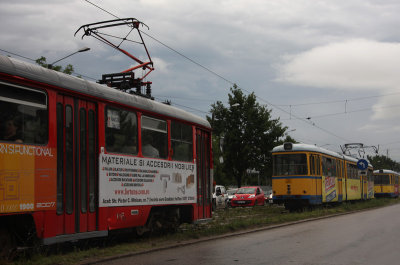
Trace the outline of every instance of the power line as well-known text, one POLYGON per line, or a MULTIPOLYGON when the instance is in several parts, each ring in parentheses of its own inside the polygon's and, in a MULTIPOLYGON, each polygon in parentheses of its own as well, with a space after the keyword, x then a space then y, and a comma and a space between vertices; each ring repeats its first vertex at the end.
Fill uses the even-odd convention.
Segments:
POLYGON ((196 98, 180 97, 169 96, 161 95, 156 95, 154 96, 165 98, 172 99, 176 99, 192 101, 198 101, 211 102, 215 102, 215 99, 200 99, 196 98))
POLYGON ((118 19, 120 18, 116 16, 108 11, 93 3, 87 0, 84 0, 87 2, 98 8, 112 16, 118 19))
MULTIPOLYGON (((6 53, 11 54, 15 56, 23 58, 31 61, 36 62, 36 60, 22 55, 18 54, 2 49, 0 49, 0 51, 2 51, 6 53)), ((97 79, 81 74, 74 71, 73 72, 73 73, 79 76, 80 76, 90 79, 97 81, 97 79)))
MULTIPOLYGON (((350 114, 358 112, 370 111, 374 109, 372 108, 363 108, 365 109, 360 109, 349 111, 334 113, 325 114, 321 115, 304 117, 304 119, 309 119, 307 120, 314 119, 323 118, 333 116, 350 114)), ((375 107, 375 109, 383 109, 392 108, 396 108, 400 107, 400 105, 391 105, 387 106, 375 107)), ((284 120, 291 120, 289 119, 281 119, 284 120)))
POLYGON ((11 52, 1 49, 0 50, 6 53, 11 54, 15 56, 16 56, 29 60, 36 62, 36 60, 23 56, 15 53, 11 52))
MULTIPOLYGON (((168 45, 164 43, 152 36, 145 32, 141 30, 139 31, 160 44, 176 53, 181 56, 200 67, 214 75, 233 85, 236 84, 231 81, 227 79, 210 69, 197 62, 185 55, 168 45)), ((118 19, 120 19, 120 17, 119 17, 91 2, 87 0, 83 0, 85 1, 100 9, 105 12, 118 19)))
MULTIPOLYGON (((210 69, 197 62, 185 55, 173 48, 152 36, 140 30, 140 32, 162 45, 167 48, 181 56, 194 64, 232 85, 236 84, 238 88, 248 93, 248 95, 252 93, 248 90, 239 86, 237 84, 222 76, 210 69)), ((296 115, 290 113, 277 105, 271 103, 265 99, 261 97, 254 94, 258 99, 285 113, 289 114, 293 117, 309 125, 311 125, 319 129, 324 132, 347 142, 351 142, 351 141, 333 133, 315 124, 314 122, 310 123, 309 120, 303 119, 299 117, 296 115)), ((119 19, 119 17, 87 0, 83 0, 100 9, 110 15, 114 17, 119 19)))
MULTIPOLYGON (((175 49, 164 43, 160 41, 154 37, 140 30, 142 34, 143 33, 144 34, 155 41, 169 49, 181 56, 198 66, 202 68, 210 73, 231 84, 232 85, 236 84, 235 83, 227 79, 210 69, 197 62, 183 54, 175 49)), ((245 91, 249 93, 249 92, 245 90, 245 91)))
POLYGON ((396 144, 400 143, 400 141, 397 141, 388 143, 382 144, 380 144, 380 146, 384 146, 389 145, 396 144))
POLYGON ((339 103, 345 103, 351 101, 357 101, 374 98, 383 97, 387 96, 396 95, 400 94, 400 92, 395 92, 397 93, 389 93, 387 94, 370 96, 355 98, 340 100, 327 101, 311 102, 307 103, 291 104, 286 104, 280 105, 278 106, 293 107, 299 106, 316 105, 322 104, 339 103))
MULTIPOLYGON (((35 62, 37 61, 33 59, 19 54, 15 53, 2 49, 0 49, 0 51, 2 51, 6 53, 11 54, 15 56, 23 58, 31 61, 35 62)), ((205 111, 190 107, 175 103, 172 104, 189 109, 206 114, 210 114, 210 112, 209 111, 205 111)), ((74 73, 79 75, 83 77, 95 80, 97 80, 97 79, 87 76, 74 72, 74 73)), ((161 101, 163 99, 159 98, 157 98, 161 101)))
MULTIPOLYGON (((174 105, 186 108, 192 110, 197 111, 195 112, 200 112, 206 114, 211 114, 211 112, 207 111, 200 110, 192 107, 190 107, 176 103, 175 102, 170 105, 174 105)), ((159 99, 157 100, 162 101, 162 99, 155 96, 154 98, 159 99)))

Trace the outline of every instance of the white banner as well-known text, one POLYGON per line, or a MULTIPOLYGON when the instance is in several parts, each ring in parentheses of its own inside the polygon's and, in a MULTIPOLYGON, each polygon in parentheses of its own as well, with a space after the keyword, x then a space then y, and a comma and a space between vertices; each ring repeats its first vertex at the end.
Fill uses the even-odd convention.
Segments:
POLYGON ((100 154, 99 171, 100 175, 99 186, 99 203, 100 207, 111 206, 127 206, 148 205, 169 204, 196 203, 196 164, 194 163, 169 161, 156 159, 100 154))

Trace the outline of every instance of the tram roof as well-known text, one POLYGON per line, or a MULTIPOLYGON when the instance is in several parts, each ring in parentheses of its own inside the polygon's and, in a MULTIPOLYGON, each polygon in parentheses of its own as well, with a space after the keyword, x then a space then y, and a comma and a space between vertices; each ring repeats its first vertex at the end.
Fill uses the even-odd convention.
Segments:
POLYGON ((382 169, 378 169, 380 170, 374 170, 373 173, 376 174, 382 173, 385 174, 393 174, 400 175, 400 173, 397 172, 392 170, 382 169))
POLYGON ((311 152, 315 152, 320 153, 339 158, 349 160, 347 161, 357 162, 358 160, 359 159, 349 156, 345 155, 329 150, 313 145, 309 144, 305 144, 301 143, 302 144, 292 144, 292 148, 289 150, 285 150, 284 145, 276 146, 272 151, 273 153, 278 152, 294 152, 298 151, 311 152))
POLYGON ((198 124, 211 129, 209 122, 205 119, 183 110, 175 107, 139 96, 120 91, 97 83, 73 76, 52 70, 16 59, 0 55, 0 72, 23 77, 36 81, 68 89, 73 91, 92 96, 145 110, 151 112, 198 124))

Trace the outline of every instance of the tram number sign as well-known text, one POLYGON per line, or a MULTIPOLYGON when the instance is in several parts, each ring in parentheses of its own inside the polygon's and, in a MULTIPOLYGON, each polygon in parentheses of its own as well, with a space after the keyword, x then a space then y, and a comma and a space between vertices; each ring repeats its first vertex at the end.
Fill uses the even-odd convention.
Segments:
POLYGON ((358 159, 357 165, 358 169, 362 171, 366 170, 368 167, 368 161, 367 161, 364 159, 360 159, 359 161, 358 159))

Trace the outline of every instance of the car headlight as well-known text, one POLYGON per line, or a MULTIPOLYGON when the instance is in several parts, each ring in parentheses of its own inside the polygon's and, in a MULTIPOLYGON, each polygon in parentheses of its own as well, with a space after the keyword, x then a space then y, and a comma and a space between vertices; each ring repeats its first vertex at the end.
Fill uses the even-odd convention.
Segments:
POLYGON ((236 195, 233 195, 232 198, 233 200, 233 198, 237 198, 236 195))
POLYGON ((253 195, 251 195, 247 198, 255 198, 255 197, 254 193, 253 195))

